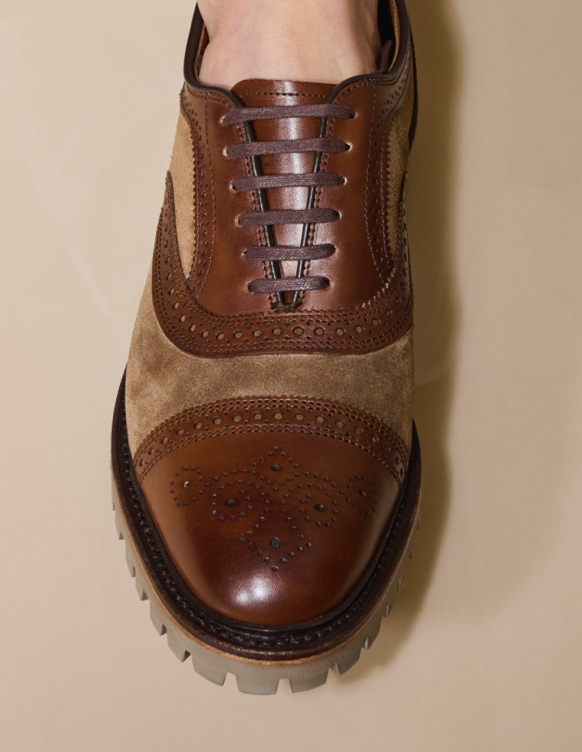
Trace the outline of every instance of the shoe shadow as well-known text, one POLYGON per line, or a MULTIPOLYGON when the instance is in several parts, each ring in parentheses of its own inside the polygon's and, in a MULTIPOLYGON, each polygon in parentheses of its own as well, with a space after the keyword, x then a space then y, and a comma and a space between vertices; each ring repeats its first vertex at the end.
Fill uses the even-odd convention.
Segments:
POLYGON ((447 450, 449 416, 455 376, 455 347, 458 324, 457 298, 452 226, 455 185, 457 106, 462 66, 460 41, 450 4, 442 0, 409 0, 409 8, 414 35, 419 79, 419 124, 413 151, 407 199, 407 212, 412 258, 415 295, 415 351, 416 367, 415 416, 421 443, 423 467, 423 484, 420 528, 415 544, 414 557, 407 565, 406 586, 396 599, 394 610, 380 632, 367 660, 365 655, 341 682, 351 684, 363 678, 372 665, 388 666, 411 635, 429 589, 448 515, 450 483, 447 450))

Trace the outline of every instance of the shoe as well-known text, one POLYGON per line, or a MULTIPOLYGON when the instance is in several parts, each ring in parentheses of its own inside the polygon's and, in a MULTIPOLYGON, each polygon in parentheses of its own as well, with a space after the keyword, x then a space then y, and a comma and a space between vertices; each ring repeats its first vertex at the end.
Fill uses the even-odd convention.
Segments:
POLYGON ((150 272, 137 317, 126 371, 116 403, 112 437, 113 495, 119 534, 126 540, 128 561, 142 599, 150 599, 152 621, 181 661, 191 654, 195 670, 218 685, 232 672, 242 692, 275 693, 280 679, 288 679, 294 692, 324 684, 330 667, 343 674, 373 641, 398 589, 418 522, 420 487, 420 450, 412 419, 412 294, 404 203, 407 162, 416 124, 416 88, 412 42, 404 0, 380 0, 379 24, 384 47, 380 71, 333 85, 260 80, 245 80, 229 91, 202 85, 195 76, 208 36, 196 9, 188 43, 178 125, 150 272))

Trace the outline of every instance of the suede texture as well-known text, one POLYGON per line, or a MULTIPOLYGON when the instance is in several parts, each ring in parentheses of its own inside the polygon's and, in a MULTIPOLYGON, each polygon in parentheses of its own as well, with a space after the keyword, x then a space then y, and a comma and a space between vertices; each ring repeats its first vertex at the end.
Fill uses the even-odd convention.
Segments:
POLYGON ((130 448, 133 454, 147 435, 166 419, 186 409, 218 400, 245 397, 301 397, 332 400, 367 411, 386 423, 398 434, 409 451, 411 443, 413 365, 412 328, 394 344, 376 352, 359 355, 283 354, 249 356, 229 358, 206 358, 186 354, 173 345, 162 332, 153 309, 150 273, 141 302, 132 340, 127 369, 126 392, 126 407, 130 448))
POLYGON ((179 252, 184 274, 188 278, 192 264, 196 239, 195 234, 195 208, 196 204, 195 189, 195 164, 193 147, 190 128, 183 114, 180 112, 170 165, 175 201, 175 213, 179 252))

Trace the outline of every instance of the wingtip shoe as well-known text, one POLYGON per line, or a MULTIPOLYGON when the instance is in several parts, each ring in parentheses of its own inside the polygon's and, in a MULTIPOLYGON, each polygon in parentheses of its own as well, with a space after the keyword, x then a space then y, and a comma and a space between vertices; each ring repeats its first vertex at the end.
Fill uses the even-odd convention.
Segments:
POLYGON ((230 91, 201 85, 195 74, 206 39, 202 18, 196 11, 188 44, 178 126, 148 281, 143 295, 114 416, 112 450, 116 518, 141 598, 150 598, 153 622, 182 660, 191 654, 196 671, 219 684, 232 672, 242 692, 274 693, 280 679, 288 679, 294 692, 324 684, 330 667, 343 674, 373 641, 399 587, 419 516, 420 452, 412 417, 412 293, 404 203, 407 162, 416 122, 416 90, 412 44, 404 2, 385 2, 379 15, 387 69, 332 85, 259 80, 242 81, 230 91))

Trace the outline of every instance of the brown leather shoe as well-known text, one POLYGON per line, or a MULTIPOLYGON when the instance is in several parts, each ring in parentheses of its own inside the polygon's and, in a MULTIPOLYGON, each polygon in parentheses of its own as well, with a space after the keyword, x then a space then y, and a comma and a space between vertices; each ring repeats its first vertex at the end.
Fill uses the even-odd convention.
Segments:
POLYGON ((151 270, 136 322, 126 374, 120 388, 113 424, 114 498, 120 535, 126 539, 129 565, 142 598, 150 598, 152 619, 182 661, 191 653, 196 671, 219 684, 233 672, 242 692, 275 693, 280 678, 288 678, 294 691, 324 684, 330 667, 343 674, 373 640, 401 582, 404 559, 410 554, 419 508, 420 452, 412 420, 412 294, 403 196, 409 150, 415 129, 416 99, 413 49, 403 0, 381 1, 380 23, 386 70, 331 85, 258 80, 242 81, 231 92, 201 85, 194 75, 207 38, 199 12, 195 13, 188 45, 179 119, 151 270))

